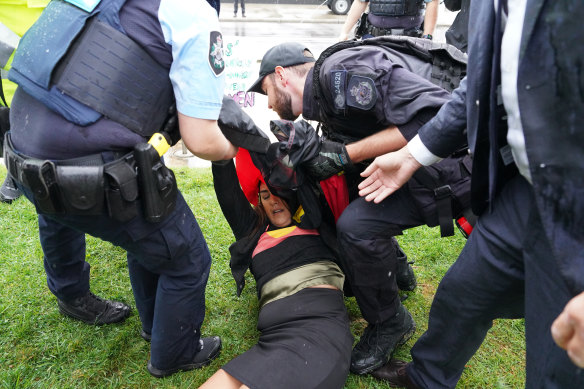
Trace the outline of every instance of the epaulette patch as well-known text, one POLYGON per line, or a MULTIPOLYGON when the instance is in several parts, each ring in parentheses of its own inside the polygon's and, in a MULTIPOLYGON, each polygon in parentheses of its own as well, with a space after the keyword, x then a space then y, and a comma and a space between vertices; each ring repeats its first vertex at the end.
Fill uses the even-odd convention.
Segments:
POLYGON ((330 88, 335 109, 344 110, 346 105, 346 95, 345 91, 346 79, 346 70, 332 70, 330 76, 330 88))
POLYGON ((225 68, 225 63, 223 49, 223 41, 222 34, 218 31, 210 31, 210 40, 208 60, 211 69, 217 77, 221 75, 225 68))
POLYGON ((377 95, 374 80, 370 78, 356 75, 352 75, 347 86, 347 97, 346 99, 347 105, 363 110, 369 110, 375 106, 377 95))

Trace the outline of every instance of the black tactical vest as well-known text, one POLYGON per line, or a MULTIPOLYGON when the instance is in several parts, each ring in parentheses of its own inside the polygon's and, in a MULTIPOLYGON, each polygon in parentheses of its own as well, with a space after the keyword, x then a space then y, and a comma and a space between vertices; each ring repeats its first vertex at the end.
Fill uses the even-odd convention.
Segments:
POLYGON ((422 14, 424 7, 424 0, 371 0, 370 2, 369 9, 372 14, 380 16, 416 16, 422 14))
MULTIPOLYGON (((370 128, 376 124, 368 122, 374 120, 368 115, 358 115, 342 116, 335 114, 334 110, 329 107, 324 97, 320 79, 320 70, 325 60, 334 53, 349 48, 361 46, 377 46, 406 55, 395 56, 397 61, 405 68, 421 76, 426 78, 434 84, 450 92, 457 88, 460 82, 466 75, 467 56, 453 46, 442 43, 437 43, 427 39, 402 36, 384 36, 364 40, 340 42, 326 49, 316 61, 313 72, 313 94, 319 107, 320 129, 329 137, 338 141, 349 143, 361 138, 348 135, 331 129, 350 127, 354 129, 365 128, 370 128), (422 68, 420 60, 428 64, 422 68), (432 67, 428 77, 427 67, 432 67)), ((370 134, 360 134, 365 136, 370 134)))

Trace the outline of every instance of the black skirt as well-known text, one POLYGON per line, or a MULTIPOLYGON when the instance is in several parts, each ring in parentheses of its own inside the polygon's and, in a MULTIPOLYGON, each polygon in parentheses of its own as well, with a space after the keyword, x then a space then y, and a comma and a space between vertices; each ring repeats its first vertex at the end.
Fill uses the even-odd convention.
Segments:
POLYGON ((257 328, 261 333, 258 343, 249 350, 230 361, 222 369, 252 389, 280 389, 343 388, 349 372, 350 357, 353 341, 349 326, 349 321, 341 291, 323 288, 306 288, 293 295, 266 304, 260 311, 257 328))

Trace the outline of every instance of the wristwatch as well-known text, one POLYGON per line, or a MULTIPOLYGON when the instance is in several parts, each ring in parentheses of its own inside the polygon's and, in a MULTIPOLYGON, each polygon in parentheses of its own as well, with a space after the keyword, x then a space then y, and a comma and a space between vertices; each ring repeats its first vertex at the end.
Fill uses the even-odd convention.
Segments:
POLYGON ((424 34, 426 35, 422 35, 422 39, 423 38, 431 40, 433 39, 433 36, 430 34, 424 34))

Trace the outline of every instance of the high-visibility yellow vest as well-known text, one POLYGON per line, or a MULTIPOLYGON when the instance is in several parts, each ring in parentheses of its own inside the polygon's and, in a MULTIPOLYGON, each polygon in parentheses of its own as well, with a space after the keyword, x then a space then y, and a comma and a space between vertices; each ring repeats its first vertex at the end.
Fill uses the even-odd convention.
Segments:
MULTIPOLYGON (((0 23, 4 26, 0 26, 0 45, 5 42, 4 49, 12 45, 16 48, 17 41, 32 25, 38 18, 50 0, 0 0, 0 23)), ((9 105, 17 85, 6 79, 6 72, 10 67, 12 60, 12 54, 8 60, 2 60, 0 57, 0 66, 2 66, 2 84, 5 96, 9 105)))

